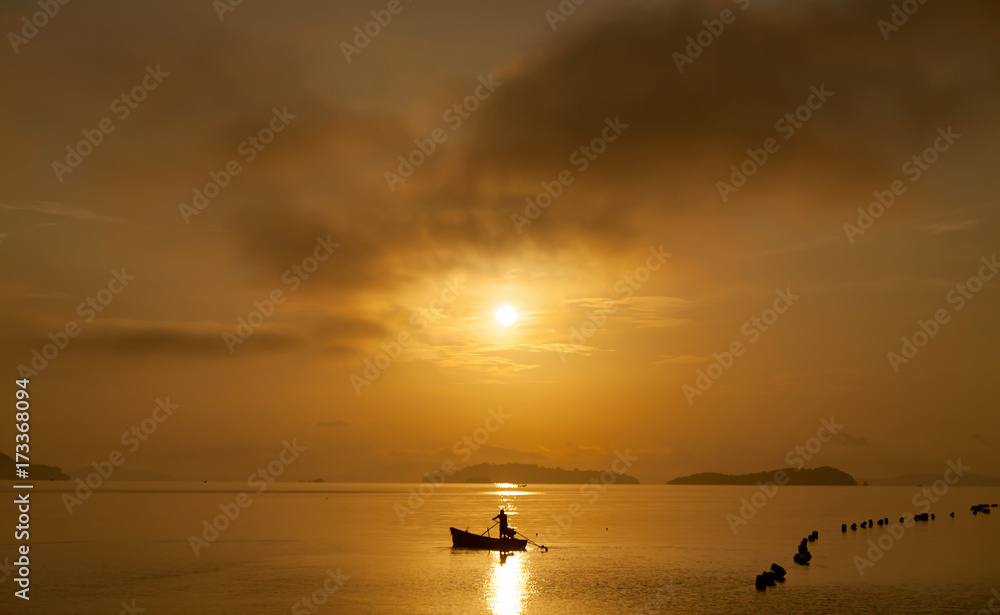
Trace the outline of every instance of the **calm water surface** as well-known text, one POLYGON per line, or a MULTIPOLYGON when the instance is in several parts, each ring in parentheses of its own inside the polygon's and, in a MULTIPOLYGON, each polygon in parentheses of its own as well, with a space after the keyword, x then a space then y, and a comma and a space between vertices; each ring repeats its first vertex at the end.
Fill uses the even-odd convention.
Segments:
MULTIPOLYGON (((68 483, 39 483, 33 496, 32 599, 28 608, 12 597, 15 586, 0 569, 0 612, 59 614, 120 614, 123 601, 145 609, 144 614, 299 613, 554 615, 592 613, 978 613, 1000 586, 1000 513, 972 516, 969 505, 1000 500, 1000 488, 953 487, 932 510, 938 519, 907 528, 900 539, 891 541, 882 527, 841 534, 840 523, 919 512, 912 503, 916 487, 783 487, 735 535, 725 514, 739 514, 740 498, 749 498, 757 488, 728 487, 613 486, 600 496, 582 494, 577 486, 533 485, 519 490, 475 485, 443 485, 400 523, 396 505, 406 506, 411 484, 281 484, 253 497, 251 505, 196 557, 188 539, 248 487, 244 484, 111 483, 68 516, 60 498, 68 483), (509 555, 452 550, 448 526, 483 531, 501 506, 509 511, 512 525, 551 548, 509 555), (787 582, 763 593, 754 590, 754 577, 774 561, 788 569, 787 582), (818 529, 810 567, 791 563, 799 539, 818 529), (327 573, 339 571, 343 584, 332 596, 322 589, 335 587, 327 573), (868 557, 876 562, 859 574, 853 556, 868 557), (883 554, 871 549, 882 536, 883 554), (325 603, 305 605, 310 595, 325 603)), ((11 533, 4 529, 0 560, 14 557, 11 533)), ((14 506, 0 506, 0 521, 13 530, 14 506)))

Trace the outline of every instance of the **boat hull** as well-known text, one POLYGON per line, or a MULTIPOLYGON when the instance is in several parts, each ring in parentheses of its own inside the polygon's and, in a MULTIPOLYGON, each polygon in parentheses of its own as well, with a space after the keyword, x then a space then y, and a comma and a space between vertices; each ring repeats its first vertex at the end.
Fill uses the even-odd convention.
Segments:
POLYGON ((467 532, 451 527, 450 529, 453 541, 453 547, 458 548, 489 550, 506 552, 515 551, 522 551, 526 550, 527 540, 521 539, 504 539, 478 535, 467 532))

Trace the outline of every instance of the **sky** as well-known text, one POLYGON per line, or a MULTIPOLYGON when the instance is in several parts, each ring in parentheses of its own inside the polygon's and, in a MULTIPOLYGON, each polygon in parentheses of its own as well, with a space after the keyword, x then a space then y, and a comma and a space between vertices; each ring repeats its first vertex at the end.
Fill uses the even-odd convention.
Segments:
POLYGON ((3 2, 0 116, 0 361, 9 380, 30 375, 33 457, 72 470, 123 451, 127 469, 158 471, 180 479, 244 479, 294 440, 307 449, 285 478, 417 478, 443 463, 518 462, 603 471, 623 452, 637 459, 628 472, 649 483, 701 471, 752 472, 790 466, 807 446, 809 467, 832 465, 860 478, 942 472, 957 458, 975 473, 1000 474, 998 395, 997 177, 1000 79, 1000 8, 993 2, 777 1, 612 1, 471 3, 454 1, 244 3, 69 3, 48 19, 30 1, 3 2), (519 314, 516 323, 502 327, 493 314, 507 304, 519 314), (177 406, 169 415, 157 410, 157 399, 177 406))

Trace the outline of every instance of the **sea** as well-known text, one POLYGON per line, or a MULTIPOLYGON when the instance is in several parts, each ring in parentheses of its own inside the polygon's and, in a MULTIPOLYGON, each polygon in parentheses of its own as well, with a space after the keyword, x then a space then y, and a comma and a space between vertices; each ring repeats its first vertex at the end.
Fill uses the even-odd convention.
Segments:
POLYGON ((0 509, 0 613, 79 614, 232 614, 539 615, 696 613, 781 614, 1000 613, 1000 511, 972 515, 972 505, 1000 502, 1000 488, 954 486, 929 495, 920 487, 778 487, 766 493, 757 487, 636 485, 483 485, 272 483, 261 494, 244 483, 106 483, 86 498, 77 499, 71 482, 36 483, 30 499, 29 601, 17 598, 16 508, 10 482, 0 509), (513 526, 540 546, 512 554, 452 549, 449 526, 482 534, 502 507, 513 526), (758 592, 754 579, 774 562, 788 570, 784 582, 758 592), (813 559, 805 567, 792 562, 800 541, 815 530, 819 539, 807 544, 813 559), (927 510, 936 517, 928 522, 910 522, 911 515, 927 510), (888 517, 891 525, 860 528, 862 522, 888 517))

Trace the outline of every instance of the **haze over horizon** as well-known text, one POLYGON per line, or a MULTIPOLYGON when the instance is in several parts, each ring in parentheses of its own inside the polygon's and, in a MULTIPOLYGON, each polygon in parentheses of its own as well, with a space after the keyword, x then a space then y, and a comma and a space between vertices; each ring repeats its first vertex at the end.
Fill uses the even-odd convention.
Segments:
MULTIPOLYGON (((639 458, 626 472, 650 484, 699 472, 747 473, 786 467, 796 448, 820 442, 805 467, 832 466, 860 479, 942 472, 959 458, 975 474, 1000 475, 998 399, 997 161, 1000 154, 1000 10, 994 2, 926 3, 894 31, 879 28, 893 13, 893 1, 697 2, 589 0, 560 22, 545 13, 559 4, 513 0, 494 7, 451 0, 407 2, 386 28, 354 51, 357 33, 386 3, 243 3, 220 18, 208 0, 137 6, 117 1, 71 4, 0 63, 0 80, 13 85, 0 103, 0 260, 0 356, 10 378, 22 367, 31 375, 33 460, 72 471, 122 451, 127 469, 156 471, 187 479, 244 478, 294 440, 307 449, 288 474, 305 479, 408 463, 413 467, 516 462, 604 471, 624 451, 639 458), (735 19, 688 63, 676 58, 725 9, 735 19), (108 118, 113 127, 83 156, 76 145, 108 118), (893 203, 866 220, 858 211, 879 200, 893 203), (156 431, 122 437, 144 421, 156 431), (61 345, 53 358, 37 358, 49 344, 61 345), (141 86, 142 101, 119 98, 141 86)), ((15 33, 34 2, 0 5, 0 22, 15 33)))

